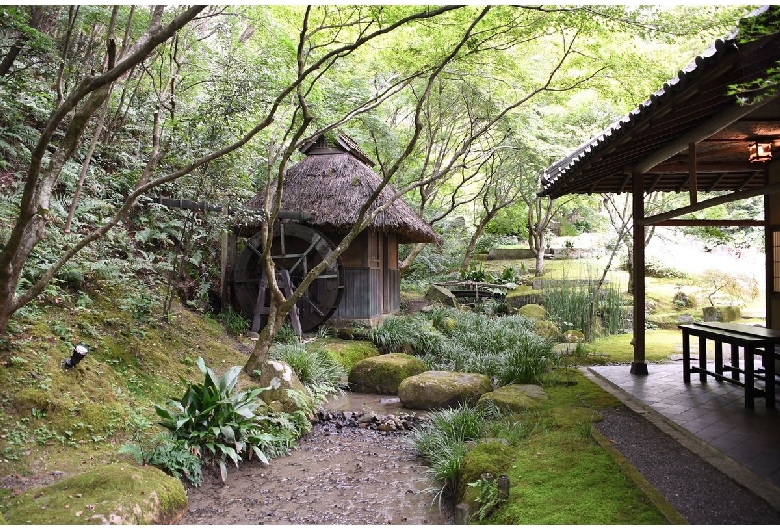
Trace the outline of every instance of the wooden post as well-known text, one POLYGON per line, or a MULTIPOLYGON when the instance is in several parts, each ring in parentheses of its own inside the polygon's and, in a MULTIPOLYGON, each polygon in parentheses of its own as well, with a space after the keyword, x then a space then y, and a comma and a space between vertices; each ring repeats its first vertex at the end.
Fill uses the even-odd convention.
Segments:
POLYGON ((644 174, 635 172, 632 176, 633 252, 634 289, 633 312, 634 316, 633 337, 634 358, 631 366, 630 373, 636 375, 648 375, 647 364, 645 359, 645 228, 640 222, 644 217, 644 174))
POLYGON ((698 199, 697 195, 698 191, 697 176, 697 166, 696 143, 689 143, 689 182, 690 204, 693 205, 697 203, 698 199))
POLYGON ((221 268, 220 285, 221 311, 225 312, 233 305, 231 285, 236 252, 235 235, 231 230, 223 230, 221 237, 221 268))

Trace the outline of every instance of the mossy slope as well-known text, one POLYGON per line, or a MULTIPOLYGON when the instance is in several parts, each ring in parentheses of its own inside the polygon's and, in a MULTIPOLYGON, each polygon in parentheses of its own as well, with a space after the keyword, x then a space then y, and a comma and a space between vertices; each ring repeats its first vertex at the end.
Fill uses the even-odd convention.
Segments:
POLYGON ((101 467, 85 473, 66 478, 51 485, 24 493, 14 500, 3 516, 9 524, 57 525, 74 524, 165 524, 174 522, 187 507, 187 497, 181 482, 152 467, 139 467, 125 462, 101 467))

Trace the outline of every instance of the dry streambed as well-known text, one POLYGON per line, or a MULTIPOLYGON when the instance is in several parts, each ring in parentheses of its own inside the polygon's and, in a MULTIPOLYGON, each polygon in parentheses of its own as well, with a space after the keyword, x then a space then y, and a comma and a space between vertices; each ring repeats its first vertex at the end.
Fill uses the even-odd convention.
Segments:
MULTIPOLYGON (((426 476, 425 467, 407 441, 408 430, 385 431, 349 426, 348 422, 334 420, 317 423, 312 432, 301 440, 290 455, 273 460, 268 467, 255 461, 230 468, 227 483, 223 484, 216 473, 210 473, 200 488, 188 488, 189 508, 179 524, 452 524, 452 515, 447 503, 438 504, 435 485, 426 476)), ((379 403, 362 403, 361 417, 369 404, 381 415, 379 403)))

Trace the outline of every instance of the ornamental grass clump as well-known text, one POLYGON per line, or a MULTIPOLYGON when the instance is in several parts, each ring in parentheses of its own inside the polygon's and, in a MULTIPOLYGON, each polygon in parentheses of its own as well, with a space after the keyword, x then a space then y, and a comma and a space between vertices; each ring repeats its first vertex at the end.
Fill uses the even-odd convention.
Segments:
POLYGON ((339 386, 346 374, 345 369, 322 348, 307 346, 300 342, 295 343, 275 343, 270 350, 270 356, 285 363, 291 367, 300 381, 311 394, 315 404, 323 403, 329 394, 340 392, 339 386))
POLYGON ((443 484, 440 494, 453 494, 456 487, 462 461, 468 450, 466 442, 480 438, 486 431, 491 410, 463 405, 457 408, 449 408, 431 412, 426 422, 412 432, 410 441, 416 450, 429 466, 428 473, 436 480, 443 484))
POLYGON ((585 332, 592 329, 597 335, 608 336, 623 333, 626 311, 623 301, 620 287, 615 284, 607 284, 602 286, 598 295, 594 301, 594 294, 598 281, 594 279, 588 279, 585 285, 579 285, 573 281, 563 281, 559 283, 542 283, 542 289, 544 300, 544 305, 549 319, 559 324, 561 333, 574 329, 585 332), (595 316, 599 319, 599 324, 589 322, 592 300, 595 305, 595 316))
POLYGON ((429 370, 441 370, 479 373, 489 376, 495 385, 534 383, 541 383, 547 373, 557 365, 558 359, 552 352, 552 342, 534 332, 534 321, 517 315, 499 317, 439 307, 430 312, 413 316, 388 318, 371 334, 379 349, 386 349, 388 344, 407 345, 409 352, 421 359, 429 370))
POLYGON ((291 441, 293 432, 285 436, 270 432, 272 420, 269 416, 255 413, 264 403, 259 396, 263 389, 257 388, 235 392, 242 366, 233 366, 219 379, 201 358, 197 358, 197 365, 205 377, 202 384, 189 384, 181 401, 169 400, 167 408, 155 405, 156 412, 162 419, 159 423, 170 431, 173 438, 184 442, 187 448, 200 456, 204 461, 218 464, 223 482, 227 477, 227 462, 231 461, 237 466, 240 461, 254 457, 267 464, 269 458, 286 453, 291 441))

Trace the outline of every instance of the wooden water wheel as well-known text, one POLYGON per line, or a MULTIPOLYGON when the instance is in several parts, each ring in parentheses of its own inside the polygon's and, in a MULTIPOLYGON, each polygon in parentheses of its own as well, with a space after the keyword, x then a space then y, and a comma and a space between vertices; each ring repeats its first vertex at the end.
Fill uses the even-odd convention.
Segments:
MULTIPOLYGON (((271 254, 275 266, 277 283, 286 297, 290 296, 312 268, 321 263, 327 254, 335 247, 329 239, 315 229, 296 223, 279 223, 275 226, 271 254)), ((261 262, 262 245, 259 231, 247 241, 244 249, 237 257, 233 275, 235 298, 243 314, 252 320, 251 331, 257 332, 265 322, 270 300, 270 293, 261 262)), ((340 257, 315 279, 289 315, 294 330, 298 333, 311 330, 326 321, 338 308, 344 289, 344 272, 340 257)))

